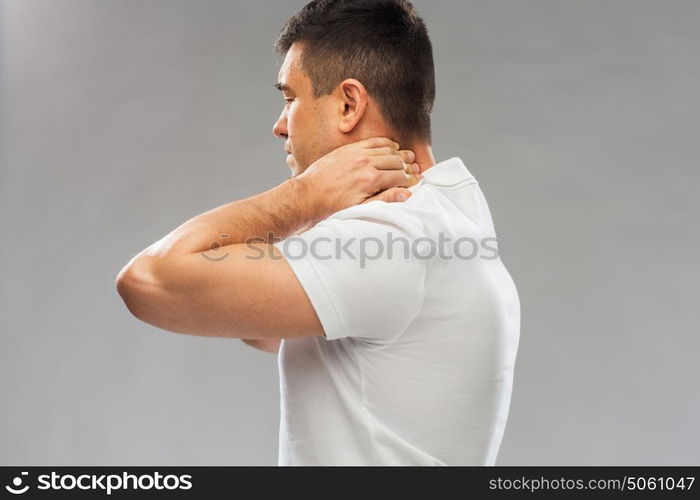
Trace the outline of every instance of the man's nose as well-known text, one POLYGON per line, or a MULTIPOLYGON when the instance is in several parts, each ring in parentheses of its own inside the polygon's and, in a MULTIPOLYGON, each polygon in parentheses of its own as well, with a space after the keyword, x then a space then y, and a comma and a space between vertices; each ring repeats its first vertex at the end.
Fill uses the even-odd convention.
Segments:
POLYGON ((286 117, 283 113, 276 122, 273 127, 273 134, 277 137, 286 139, 287 135, 286 121, 286 117))

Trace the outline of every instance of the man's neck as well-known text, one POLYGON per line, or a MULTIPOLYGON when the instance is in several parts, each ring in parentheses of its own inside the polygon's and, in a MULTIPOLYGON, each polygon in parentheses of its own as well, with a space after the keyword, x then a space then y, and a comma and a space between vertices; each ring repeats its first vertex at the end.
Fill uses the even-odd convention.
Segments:
POLYGON ((416 156, 415 162, 419 165, 421 172, 422 173, 436 164, 432 151, 432 147, 428 144, 419 144, 412 147, 406 148, 414 152, 416 156))

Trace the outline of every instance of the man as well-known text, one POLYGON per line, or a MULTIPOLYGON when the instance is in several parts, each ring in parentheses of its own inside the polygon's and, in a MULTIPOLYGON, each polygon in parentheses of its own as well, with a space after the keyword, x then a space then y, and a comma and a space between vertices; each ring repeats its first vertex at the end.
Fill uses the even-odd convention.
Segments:
POLYGON ((489 208, 476 180, 457 156, 436 164, 431 151, 430 116, 435 95, 432 49, 425 25, 408 0, 314 0, 291 18, 280 33, 275 47, 284 57, 277 85, 287 102, 272 132, 284 140, 293 177, 267 192, 208 211, 190 220, 134 257, 117 277, 117 287, 130 311, 143 321, 174 332, 240 338, 250 345, 279 354, 281 408, 279 465, 467 465, 495 463, 508 415, 520 324, 520 306, 517 291, 498 254, 497 240, 489 208), (417 166, 419 183, 409 174, 417 166))

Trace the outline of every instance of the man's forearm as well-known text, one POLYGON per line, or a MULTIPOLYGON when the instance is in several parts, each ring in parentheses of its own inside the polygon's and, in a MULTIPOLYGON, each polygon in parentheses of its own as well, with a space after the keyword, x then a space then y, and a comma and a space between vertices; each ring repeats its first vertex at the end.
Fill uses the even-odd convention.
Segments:
POLYGON ((316 208, 310 204, 304 183, 296 178, 290 178, 281 184, 262 193, 215 208, 192 218, 149 247, 146 252, 154 256, 164 257, 169 255, 186 254, 211 251, 223 245, 244 243, 248 241, 267 242, 272 243, 271 238, 278 240, 286 238, 301 229, 312 225, 320 220, 320 214, 315 213, 316 208))

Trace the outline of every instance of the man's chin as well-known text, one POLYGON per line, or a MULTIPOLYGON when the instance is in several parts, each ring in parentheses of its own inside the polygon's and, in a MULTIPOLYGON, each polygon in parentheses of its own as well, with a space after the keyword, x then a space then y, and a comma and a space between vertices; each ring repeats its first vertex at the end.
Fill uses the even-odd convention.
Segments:
POLYGON ((293 156, 292 154, 289 154, 286 159, 288 165, 292 172, 292 177, 295 177, 301 174, 305 169, 300 168, 293 156))

